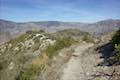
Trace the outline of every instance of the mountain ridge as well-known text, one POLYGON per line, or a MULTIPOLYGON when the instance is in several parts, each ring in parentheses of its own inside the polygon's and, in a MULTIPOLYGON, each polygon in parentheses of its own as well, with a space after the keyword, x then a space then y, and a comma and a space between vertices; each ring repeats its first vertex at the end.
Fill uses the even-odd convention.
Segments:
POLYGON ((10 38, 10 39, 15 37, 29 30, 37 30, 41 29, 46 31, 49 32, 53 32, 60 31, 66 29, 78 29, 82 31, 91 33, 93 36, 97 36, 98 37, 102 35, 106 34, 110 32, 118 30, 120 27, 120 19, 108 19, 100 21, 93 23, 87 23, 75 22, 71 22, 55 21, 36 21, 26 22, 20 23, 6 20, 0 19, 0 42, 4 42, 5 40, 9 40, 9 36, 10 38))

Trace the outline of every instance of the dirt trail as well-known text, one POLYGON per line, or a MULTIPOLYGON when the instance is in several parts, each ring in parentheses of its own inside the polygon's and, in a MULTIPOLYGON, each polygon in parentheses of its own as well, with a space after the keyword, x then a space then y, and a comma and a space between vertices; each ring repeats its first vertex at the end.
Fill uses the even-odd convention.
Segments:
POLYGON ((94 46, 94 44, 92 43, 83 43, 75 48, 75 53, 74 51, 73 55, 69 61, 64 65, 63 70, 61 75, 60 80, 100 80, 98 79, 102 80, 106 80, 108 78, 104 77, 101 77, 97 78, 97 77, 95 78, 91 76, 95 74, 99 74, 100 73, 96 73, 100 71, 109 69, 110 68, 100 67, 94 67, 102 60, 98 57, 100 56, 96 54, 97 55, 90 53, 88 52, 90 51, 86 51, 91 49, 88 49, 94 46))

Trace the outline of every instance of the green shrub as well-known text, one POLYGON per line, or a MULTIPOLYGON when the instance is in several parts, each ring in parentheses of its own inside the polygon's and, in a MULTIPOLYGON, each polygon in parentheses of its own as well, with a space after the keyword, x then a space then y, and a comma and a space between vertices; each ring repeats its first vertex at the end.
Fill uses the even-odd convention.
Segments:
POLYGON ((34 34, 41 33, 45 33, 45 31, 43 30, 30 30, 25 32, 28 34, 34 34))
POLYGON ((115 59, 114 57, 115 61, 120 61, 120 44, 116 45, 115 46, 115 47, 118 52, 115 57, 115 59))
POLYGON ((120 44, 116 45, 115 47, 120 54, 120 44))
POLYGON ((112 39, 112 43, 115 48, 117 52, 116 56, 113 58, 117 61, 120 61, 120 30, 118 30, 115 35, 114 35, 112 39))
POLYGON ((118 44, 116 45, 120 44, 120 31, 119 29, 113 37, 112 40, 113 45, 118 44))
POLYGON ((63 49, 63 48, 71 46, 71 45, 76 42, 74 39, 70 38, 63 37, 65 38, 61 38, 57 39, 55 44, 53 45, 49 45, 46 49, 45 51, 49 58, 50 56, 50 58, 53 57, 56 53, 57 55, 57 51, 63 49))
POLYGON ((88 33, 85 33, 83 36, 82 40, 88 42, 93 42, 92 36, 88 33))
POLYGON ((24 70, 20 72, 20 73, 16 79, 17 80, 36 80, 36 76, 40 71, 44 69, 45 65, 31 65, 27 68, 23 69, 24 70))
POLYGON ((25 40, 29 35, 30 34, 24 34, 20 35, 20 36, 15 38, 15 39, 10 40, 10 42, 8 43, 10 43, 14 46, 15 46, 20 42, 24 42, 25 40))

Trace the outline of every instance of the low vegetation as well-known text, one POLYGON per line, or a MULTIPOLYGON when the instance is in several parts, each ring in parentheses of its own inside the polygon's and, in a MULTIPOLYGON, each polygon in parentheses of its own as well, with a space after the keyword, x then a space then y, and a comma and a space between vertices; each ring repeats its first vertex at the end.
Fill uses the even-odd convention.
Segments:
MULTIPOLYGON (((84 33, 84 35, 87 35, 85 36, 84 37, 82 32, 78 33, 78 30, 76 35, 76 32, 71 30, 69 33, 69 31, 65 31, 60 33, 59 36, 55 37, 52 36, 52 38, 53 38, 57 41, 52 45, 46 46, 48 47, 44 50, 43 54, 45 52, 46 53, 46 57, 48 57, 50 59, 54 56, 58 54, 59 52, 58 51, 64 48, 69 47, 73 44, 76 44, 74 43, 78 42, 75 38, 71 37, 74 36, 74 35, 79 37, 80 36, 82 35, 85 41, 89 41, 88 38, 89 40, 89 35, 84 33)), ((38 65, 34 64, 29 67, 22 70, 18 76, 16 80, 35 80, 37 74, 40 73, 45 66, 43 66, 45 60, 44 59, 46 58, 41 57, 43 58, 39 58, 36 60, 32 62, 34 63, 38 63, 36 64, 38 65), (42 61, 42 66, 37 64, 41 64, 42 61)), ((29 33, 31 33, 30 31, 29 33)))
POLYGON ((88 42, 91 41, 91 35, 86 32, 82 32, 76 29, 71 29, 69 30, 65 30, 57 32, 53 34, 46 33, 43 31, 42 30, 38 31, 28 31, 25 33, 6 43, 2 46, 0 46, 0 56, 1 54, 0 61, 0 67, 1 73, 0 78, 2 75, 2 79, 5 80, 25 80, 36 80, 36 78, 37 74, 41 72, 41 71, 45 66, 44 64, 48 61, 53 58, 53 56, 57 55, 61 49, 69 47, 74 44, 78 42, 84 41, 88 42), (46 56, 42 57, 43 53, 46 56), (36 58, 40 56, 43 58, 36 58), (8 71, 7 68, 11 68, 11 69, 9 70, 8 71), (11 67, 11 63, 12 65, 12 69, 11 67), (52 42, 53 40, 53 43, 49 43, 52 42), (33 63, 31 62, 32 60, 33 62, 33 63), (11 74, 11 76, 8 75, 11 74), (41 46, 42 44, 42 48, 41 46), (6 73, 6 69, 7 71, 6 73), (45 49, 42 49, 43 48, 45 49))
POLYGON ((36 80, 37 73, 38 75, 40 71, 44 69, 43 68, 46 66, 42 65, 33 65, 31 64, 30 66, 22 70, 16 79, 17 80, 36 80))
POLYGON ((84 35, 82 39, 83 41, 90 42, 94 42, 92 36, 88 33, 84 33, 84 35))
POLYGON ((77 41, 73 40, 75 39, 69 38, 63 37, 65 38, 61 38, 57 39, 54 45, 50 45, 46 48, 45 52, 48 56, 49 57, 51 58, 58 53, 56 52, 62 49, 70 46, 77 41))
POLYGON ((59 31, 55 34, 53 35, 56 35, 57 39, 59 37, 65 38, 63 37, 70 37, 74 39, 75 40, 80 41, 93 42, 94 42, 93 39, 93 37, 91 36, 92 35, 87 32, 84 32, 77 29, 67 29, 65 30, 59 31))
POLYGON ((115 55, 115 60, 119 62, 120 62, 120 31, 119 29, 113 37, 112 41, 113 45, 115 48, 117 52, 116 57, 115 55))

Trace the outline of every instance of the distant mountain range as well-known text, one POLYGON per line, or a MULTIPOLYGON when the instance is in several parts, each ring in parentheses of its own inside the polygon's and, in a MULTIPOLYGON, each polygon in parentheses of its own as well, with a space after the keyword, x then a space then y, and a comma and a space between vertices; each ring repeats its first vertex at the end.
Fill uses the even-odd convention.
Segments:
POLYGON ((108 33, 114 31, 118 30, 120 27, 120 21, 119 19, 115 20, 111 19, 101 21, 94 23, 89 23, 73 22, 68 22, 52 21, 46 21, 34 22, 30 22, 18 23, 10 21, 0 19, 0 42, 3 42, 10 39, 15 37, 29 30, 37 30, 42 29, 49 32, 54 32, 66 29, 70 29, 70 28, 74 29, 78 29, 82 31, 89 32, 93 35, 96 36, 100 36, 108 33))

